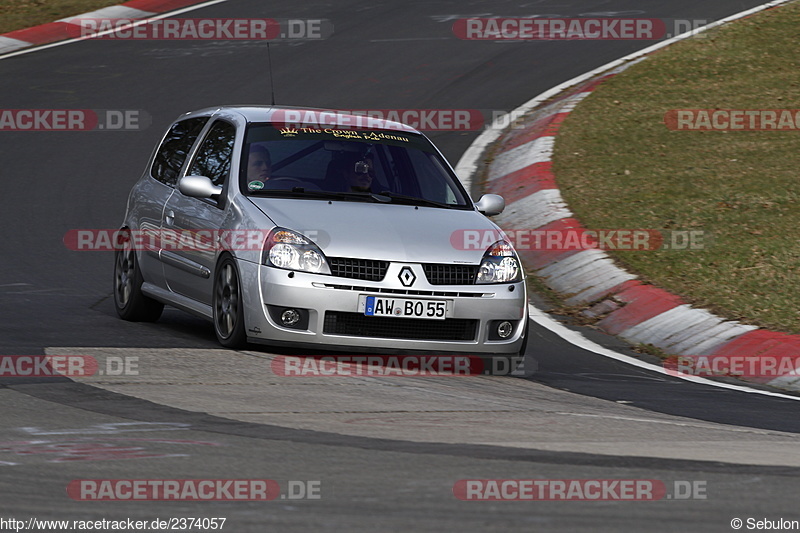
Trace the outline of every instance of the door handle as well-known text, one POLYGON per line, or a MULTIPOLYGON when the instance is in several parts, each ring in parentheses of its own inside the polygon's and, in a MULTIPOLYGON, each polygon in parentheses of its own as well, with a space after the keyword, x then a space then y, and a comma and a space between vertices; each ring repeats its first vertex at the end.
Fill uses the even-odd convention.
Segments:
POLYGON ((172 226, 174 223, 175 214, 174 211, 170 210, 166 213, 165 217, 165 221, 167 225, 172 226))

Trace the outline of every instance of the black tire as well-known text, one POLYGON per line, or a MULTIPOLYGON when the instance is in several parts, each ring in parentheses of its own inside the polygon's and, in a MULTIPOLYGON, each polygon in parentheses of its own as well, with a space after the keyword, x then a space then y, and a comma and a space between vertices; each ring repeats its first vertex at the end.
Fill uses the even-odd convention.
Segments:
POLYGON ((118 244, 122 246, 115 251, 114 282, 114 300, 117 313, 120 318, 129 321, 154 322, 161 316, 164 307, 162 303, 147 297, 141 290, 143 278, 135 252, 128 234, 121 232, 119 236, 118 244))
POLYGON ((217 266, 215 273, 212 302, 214 330, 218 340, 221 345, 228 348, 242 348, 246 343, 246 336, 241 286, 235 260, 230 256, 225 256, 217 266))

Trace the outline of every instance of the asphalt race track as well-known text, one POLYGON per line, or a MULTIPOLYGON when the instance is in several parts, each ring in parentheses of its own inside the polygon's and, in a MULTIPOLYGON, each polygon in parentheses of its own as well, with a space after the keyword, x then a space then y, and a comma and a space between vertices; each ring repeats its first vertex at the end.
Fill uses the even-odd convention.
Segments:
MULTIPOLYGON (((0 95, 3 109, 136 109, 153 122, 143 131, 0 132, 0 221, 0 355, 73 354, 137 358, 140 375, 68 380, 64 378, 0 378, 0 518, 81 520, 226 517, 225 531, 731 531, 731 519, 800 519, 796 498, 800 468, 798 403, 792 400, 698 385, 628 366, 579 349, 533 323, 527 354, 538 361, 539 371, 530 377, 408 378, 281 378, 268 371, 276 353, 256 347, 238 353, 219 349, 209 324, 169 308, 156 324, 127 323, 116 318, 111 297, 112 254, 69 251, 61 240, 70 229, 116 228, 122 219, 127 194, 165 128, 182 112, 218 104, 270 103, 266 45, 256 41, 99 41, 79 42, 0 60, 0 95), (277 481, 284 496, 270 502, 74 501, 65 491, 71 479, 268 479, 277 481), (661 480, 670 496, 658 501, 553 501, 487 502, 459 501, 453 486, 463 479, 661 480), (300 482, 318 482, 319 498, 292 498, 300 482), (688 482, 701 489, 684 499, 678 489, 688 482)), ((331 20, 336 31, 321 41, 276 42, 271 47, 277 104, 347 109, 455 109, 510 110, 555 85, 653 43, 648 41, 469 42, 453 37, 452 21, 464 16, 606 16, 716 20, 763 3, 759 0, 646 0, 343 1, 339 2, 231 0, 182 15, 186 17, 262 17, 331 20)), ((429 135, 454 165, 479 132, 433 132, 429 135)), ((620 341, 588 331, 601 344, 627 351, 620 341)))

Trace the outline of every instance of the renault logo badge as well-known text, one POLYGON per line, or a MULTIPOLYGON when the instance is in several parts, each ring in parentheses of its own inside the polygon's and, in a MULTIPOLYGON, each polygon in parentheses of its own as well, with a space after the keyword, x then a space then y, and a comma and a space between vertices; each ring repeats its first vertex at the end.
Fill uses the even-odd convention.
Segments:
POLYGON ((416 279, 416 275, 415 275, 410 267, 404 266, 399 273, 398 277, 401 283, 405 287, 409 287, 413 285, 416 279))

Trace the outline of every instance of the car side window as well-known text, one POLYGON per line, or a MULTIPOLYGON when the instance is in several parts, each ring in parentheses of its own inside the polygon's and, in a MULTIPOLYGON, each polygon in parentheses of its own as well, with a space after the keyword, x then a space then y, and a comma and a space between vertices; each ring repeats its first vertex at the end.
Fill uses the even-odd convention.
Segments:
POLYGON ((201 145, 187 175, 200 175, 208 177, 215 185, 222 186, 230 170, 233 148, 235 139, 236 129, 232 124, 222 121, 218 121, 213 124, 201 145))
POLYGON ((173 187, 176 185, 178 176, 190 150, 207 121, 209 117, 197 117, 180 121, 172 125, 165 137, 156 154, 151 170, 151 176, 157 180, 173 187))

